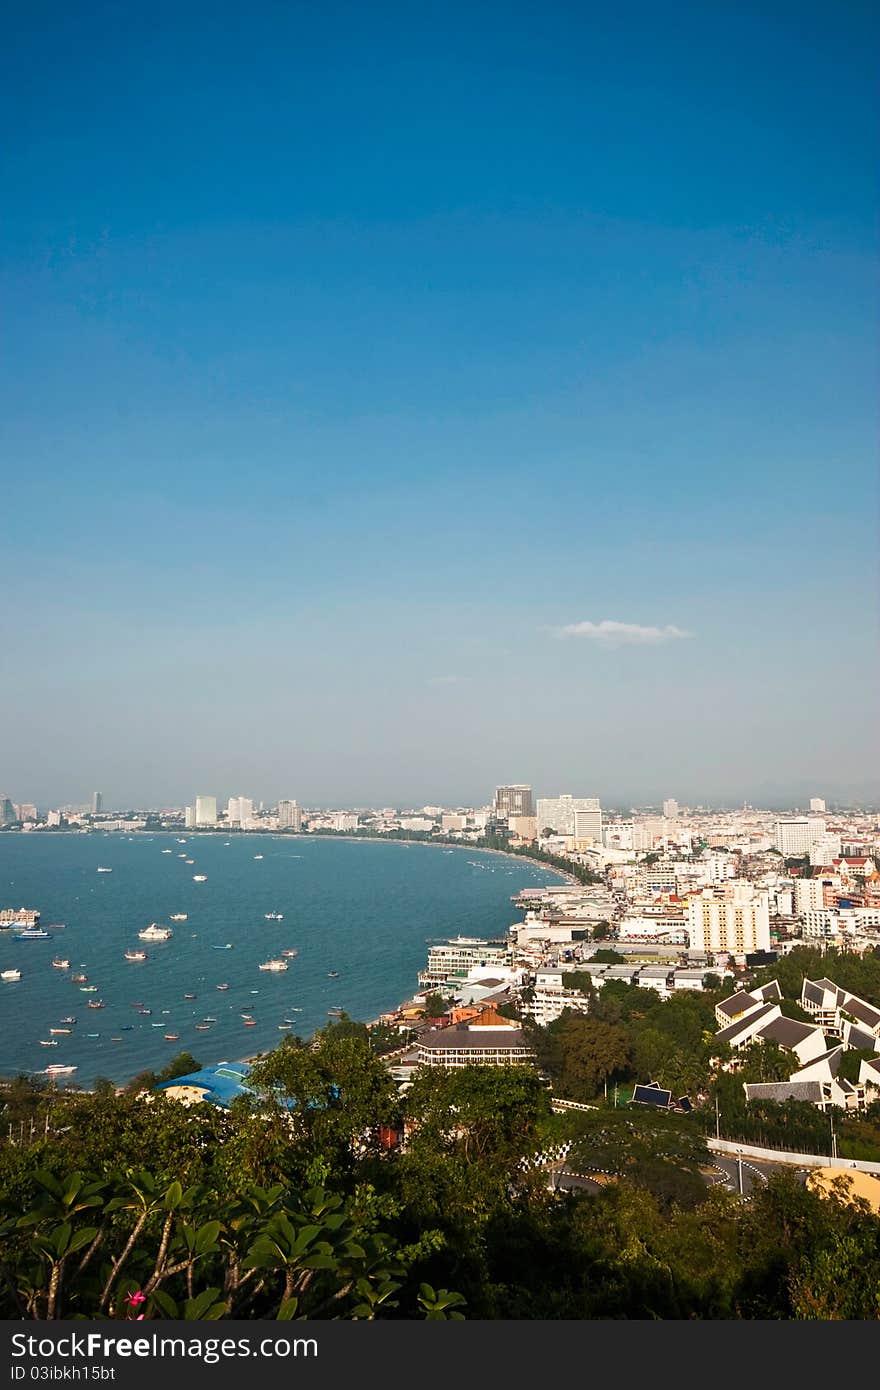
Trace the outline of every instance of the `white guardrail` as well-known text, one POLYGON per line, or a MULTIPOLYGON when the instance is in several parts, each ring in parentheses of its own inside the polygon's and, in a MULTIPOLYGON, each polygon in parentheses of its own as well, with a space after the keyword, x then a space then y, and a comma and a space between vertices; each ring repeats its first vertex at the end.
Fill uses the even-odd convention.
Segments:
POLYGON ((729 1141, 711 1138, 706 1141, 710 1151, 733 1156, 740 1156, 804 1168, 817 1168, 834 1167, 842 1169, 853 1169, 864 1172, 880 1175, 880 1162, 860 1161, 843 1158, 833 1158, 828 1155, 813 1155, 760 1147, 729 1141))

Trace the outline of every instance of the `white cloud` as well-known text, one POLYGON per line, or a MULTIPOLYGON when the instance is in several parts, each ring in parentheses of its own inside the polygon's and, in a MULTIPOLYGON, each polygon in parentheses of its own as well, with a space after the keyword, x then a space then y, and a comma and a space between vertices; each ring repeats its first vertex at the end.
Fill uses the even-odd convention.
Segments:
POLYGON ((629 644, 653 645, 673 640, 688 638, 693 635, 673 625, 655 626, 627 623, 606 619, 597 623, 586 621, 566 625, 556 630, 559 637, 575 637, 588 639, 607 646, 629 644))

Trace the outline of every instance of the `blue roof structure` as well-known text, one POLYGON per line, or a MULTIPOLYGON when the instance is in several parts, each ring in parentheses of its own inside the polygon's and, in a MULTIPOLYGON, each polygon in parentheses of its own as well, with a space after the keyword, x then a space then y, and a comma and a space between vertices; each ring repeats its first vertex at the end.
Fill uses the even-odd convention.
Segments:
POLYGON ((251 1095, 256 1093, 245 1082, 251 1068, 248 1063, 223 1061, 212 1066, 205 1067, 192 1073, 180 1076, 159 1085, 156 1089, 163 1090, 179 1086, 193 1086, 205 1091, 204 1100, 228 1109, 232 1100, 241 1095, 251 1095))

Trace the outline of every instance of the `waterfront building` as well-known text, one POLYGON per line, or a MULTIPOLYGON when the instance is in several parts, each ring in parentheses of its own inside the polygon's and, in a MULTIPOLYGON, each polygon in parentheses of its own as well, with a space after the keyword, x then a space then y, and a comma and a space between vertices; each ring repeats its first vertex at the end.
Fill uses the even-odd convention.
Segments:
POLYGON ((501 819, 507 819, 511 816, 517 817, 522 816, 528 817, 534 814, 533 796, 531 786, 527 784, 517 784, 496 787, 494 801, 494 815, 501 819))
POLYGON ((229 823, 244 826, 253 819, 254 812, 253 799, 242 796, 230 797, 227 804, 226 816, 229 823))
POLYGON ((331 816, 331 828, 336 831, 343 832, 349 832, 357 830, 358 826, 358 817, 356 813, 344 812, 334 812, 331 816))
POLYGON ((286 799, 278 802, 278 830, 292 830, 300 833, 302 829, 302 809, 295 800, 286 799))
POLYGON ((537 837, 538 822, 536 816, 510 816, 508 820, 508 828, 512 836, 523 841, 534 841, 537 837))
POLYGON ((103 796, 101 792, 96 791, 92 793, 91 804, 91 811, 93 815, 98 815, 102 813, 103 809, 103 796))
POLYGON ((16 819, 22 823, 33 822, 37 821, 37 808, 35 804, 31 803, 22 803, 15 806, 16 819))
POLYGON ((750 884, 737 881, 732 886, 723 888, 708 888, 690 898, 688 905, 688 925, 690 946, 693 950, 730 954, 743 960, 747 953, 770 950, 769 917, 769 894, 755 889, 750 884))
POLYGON ((591 838, 601 843, 601 810, 598 798, 575 797, 565 792, 554 798, 538 798, 536 812, 539 836, 548 829, 560 835, 576 836, 575 812, 592 812, 594 817, 583 821, 585 833, 577 838, 591 838))
POLYGON ((509 943, 460 936, 432 943, 429 947, 427 966, 418 976, 420 990, 428 990, 462 983, 474 969, 481 967, 508 967, 512 962, 512 949, 509 943))
POLYGON ((14 823, 16 819, 16 815, 15 808, 10 798, 4 795, 0 795, 0 825, 4 825, 14 823))
POLYGON ((203 795, 197 795, 195 806, 195 827, 215 826, 217 822, 217 802, 215 796, 203 795))
POLYGON ((475 1019, 460 1025, 427 1032, 418 1039, 417 1056, 420 1065, 453 1069, 472 1066, 498 1066, 531 1064, 535 1058, 520 1027, 491 1009, 486 1009, 475 1019))
POLYGON ((186 829, 193 829, 196 825, 196 811, 194 806, 188 806, 185 808, 184 819, 184 825, 186 829))

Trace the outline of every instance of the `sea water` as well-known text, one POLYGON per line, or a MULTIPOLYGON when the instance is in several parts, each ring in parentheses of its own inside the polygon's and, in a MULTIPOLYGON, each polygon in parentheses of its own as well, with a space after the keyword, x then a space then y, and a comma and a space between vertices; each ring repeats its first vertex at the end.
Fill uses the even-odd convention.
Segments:
POLYGON ((503 936, 518 914, 509 900, 519 889, 563 881, 558 874, 519 858, 428 844, 265 835, 175 834, 23 833, 0 834, 0 907, 37 908, 43 926, 65 923, 48 941, 20 942, 0 931, 0 969, 21 968, 20 983, 0 982, 0 1076, 75 1063, 71 1081, 85 1086, 101 1075, 121 1083, 143 1069, 159 1069, 184 1048, 205 1064, 249 1056, 295 1034, 306 1037, 328 1022, 328 1010, 341 1008, 356 1019, 370 1021, 415 993, 431 939, 462 935, 486 938, 503 936), (141 942, 136 933, 153 921, 173 929, 167 943, 141 942), (58 1036, 56 1048, 39 1045, 68 1014, 78 1019, 70 1035, 58 1036), (263 972, 258 966, 296 948, 287 972, 263 972), (85 973, 98 992, 83 993, 70 976, 85 973), (147 951, 145 962, 126 962, 129 947, 147 951), (207 1015, 218 1019, 207 1032, 194 1027, 207 1015), (56 956, 71 960, 68 971, 51 966, 56 956), (186 912, 186 922, 170 922, 171 914, 186 912), (153 1011, 149 1017, 136 1012, 136 1002, 153 1011), (283 921, 267 921, 264 914, 278 911, 283 921), (88 1009, 88 1000, 102 1000, 103 1009, 88 1009), (243 1012, 255 1018, 256 1026, 245 1027, 243 1012), (278 1030, 285 1019, 294 1021, 289 1031, 278 1030), (179 1033, 179 1041, 165 1041, 165 1033, 179 1033))

